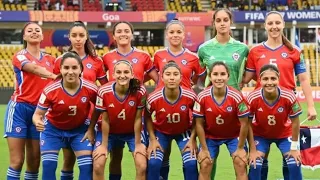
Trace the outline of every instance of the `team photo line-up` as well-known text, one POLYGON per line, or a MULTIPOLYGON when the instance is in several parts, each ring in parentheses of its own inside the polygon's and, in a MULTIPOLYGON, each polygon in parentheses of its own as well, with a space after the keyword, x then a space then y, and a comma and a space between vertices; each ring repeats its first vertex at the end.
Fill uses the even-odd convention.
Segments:
POLYGON ((79 170, 79 180, 104 179, 107 157, 110 156, 109 173, 109 180, 120 180, 122 175, 121 168, 124 147, 126 143, 134 160, 137 175, 131 179, 168 180, 169 160, 173 139, 180 149, 183 166, 184 180, 207 180, 215 178, 220 145, 226 144, 233 163, 236 179, 266 180, 268 173, 268 158, 271 143, 275 143, 283 155, 283 176, 285 180, 303 180, 298 139, 300 126, 299 117, 302 111, 294 93, 296 76, 306 97, 307 105, 307 119, 312 120, 316 119, 317 114, 315 109, 305 63, 300 49, 292 45, 283 34, 285 23, 281 14, 276 11, 269 12, 265 19, 266 40, 250 49, 244 44, 234 39, 231 35, 232 13, 226 9, 218 9, 213 16, 214 38, 203 43, 196 54, 183 47, 185 32, 183 23, 175 19, 169 22, 164 29, 169 46, 157 51, 152 60, 149 54, 132 46, 133 34, 133 27, 130 23, 121 21, 115 24, 112 31, 117 47, 100 58, 96 53, 94 45, 90 39, 86 25, 80 21, 74 22, 69 29, 69 38, 71 45, 68 52, 57 58, 41 52, 40 44, 43 39, 42 29, 38 24, 31 22, 27 23, 22 30, 24 49, 15 54, 12 61, 16 81, 15 90, 8 104, 5 117, 5 136, 9 149, 10 161, 6 176, 8 180, 19 180, 23 165, 26 160, 24 179, 38 179, 40 160, 42 164, 42 180, 55 180, 59 153, 62 148, 63 155, 63 165, 58 179, 65 180, 74 179, 73 171, 76 160, 79 170), (244 98, 241 92, 242 87, 252 80, 256 81, 256 89, 244 98), (143 83, 150 80, 156 81, 155 90, 148 95, 143 83))

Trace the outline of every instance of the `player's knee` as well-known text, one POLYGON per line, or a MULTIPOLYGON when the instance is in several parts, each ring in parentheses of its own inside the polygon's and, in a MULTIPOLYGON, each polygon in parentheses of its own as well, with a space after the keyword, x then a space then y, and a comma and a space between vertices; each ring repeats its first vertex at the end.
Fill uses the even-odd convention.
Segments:
POLYGON ((24 157, 22 154, 21 156, 17 156, 13 157, 10 158, 10 167, 14 169, 22 169, 22 168, 24 161, 24 157))
POLYGON ((235 167, 236 167, 240 169, 245 169, 246 165, 246 162, 241 159, 242 158, 236 157, 235 156, 234 162, 233 162, 235 167))
POLYGON ((95 160, 94 159, 93 166, 93 170, 95 174, 100 175, 104 173, 105 164, 105 160, 103 158, 105 157, 100 157, 99 159, 95 160))
POLYGON ((200 164, 200 168, 201 172, 211 172, 211 171, 213 164, 209 159, 204 159, 200 164))

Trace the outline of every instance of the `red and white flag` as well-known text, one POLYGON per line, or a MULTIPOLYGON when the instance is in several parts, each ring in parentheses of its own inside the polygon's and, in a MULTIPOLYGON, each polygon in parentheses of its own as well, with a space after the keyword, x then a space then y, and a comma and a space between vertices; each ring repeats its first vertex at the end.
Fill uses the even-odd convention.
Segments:
POLYGON ((301 127, 300 130, 300 151, 302 159, 302 167, 305 168, 314 170, 318 168, 320 168, 320 128, 318 127, 301 127))

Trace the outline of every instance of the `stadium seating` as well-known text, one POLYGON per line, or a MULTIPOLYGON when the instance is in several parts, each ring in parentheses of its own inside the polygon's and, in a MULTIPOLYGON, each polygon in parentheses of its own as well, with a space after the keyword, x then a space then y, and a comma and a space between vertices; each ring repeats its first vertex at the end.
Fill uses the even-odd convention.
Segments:
POLYGON ((27 9, 27 5, 23 4, 4 4, 2 0, 0 0, 0 11, 26 11, 27 9))
MULTIPOLYGON (((181 4, 181 1, 180 0, 176 0, 170 1, 172 0, 166 0, 167 2, 167 10, 171 11, 180 12, 191 12, 192 10, 191 3, 189 3, 181 4)), ((201 2, 200 0, 196 0, 197 5, 198 9, 198 11, 202 12, 202 7, 201 2)), ((186 0, 185 2, 187 2, 186 0)))
POLYGON ((132 6, 136 5, 137 9, 137 11, 161 11, 165 10, 164 5, 164 1, 162 0, 131 0, 131 6, 132 6))

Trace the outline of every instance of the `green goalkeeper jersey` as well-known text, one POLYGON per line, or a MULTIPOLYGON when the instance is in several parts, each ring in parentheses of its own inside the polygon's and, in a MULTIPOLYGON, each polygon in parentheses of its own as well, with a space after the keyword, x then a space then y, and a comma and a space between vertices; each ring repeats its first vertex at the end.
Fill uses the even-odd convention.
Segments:
MULTIPOLYGON (((227 84, 239 90, 239 84, 242 80, 242 78, 245 66, 245 62, 248 54, 249 49, 245 44, 230 37, 230 40, 226 44, 222 45, 214 38, 204 43, 199 47, 198 54, 200 61, 201 66, 206 68, 208 72, 213 63, 217 61, 222 61, 228 65, 230 72, 230 78, 227 84)), ((205 86, 207 87, 211 80, 208 79, 209 73, 206 79, 205 86)))

